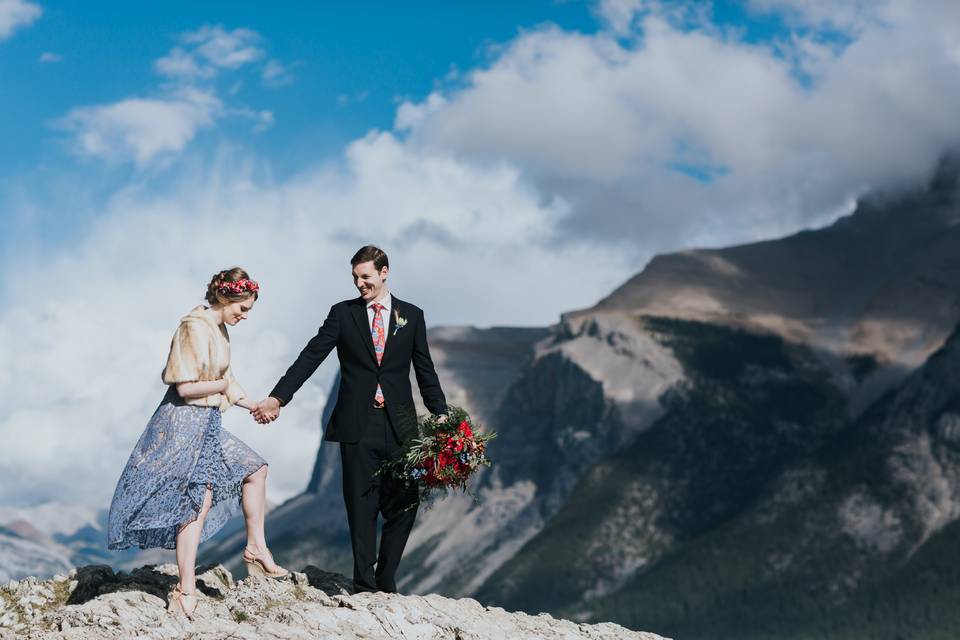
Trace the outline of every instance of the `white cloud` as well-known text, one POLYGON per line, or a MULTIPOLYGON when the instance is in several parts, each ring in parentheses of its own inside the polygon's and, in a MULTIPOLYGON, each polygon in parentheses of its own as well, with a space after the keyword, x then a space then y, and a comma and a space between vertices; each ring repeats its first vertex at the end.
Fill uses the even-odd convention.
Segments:
POLYGON ((0 0, 0 42, 12 36, 17 29, 29 26, 42 15, 42 10, 39 5, 25 0, 0 0))
MULTIPOLYGON (((62 500, 103 507, 135 441, 163 393, 159 375, 175 324, 201 297, 210 273, 240 263, 262 282, 262 295, 249 321, 231 330, 235 373, 251 395, 264 396, 320 324, 332 303, 355 295, 349 276, 349 258, 360 245, 375 241, 391 253, 391 286, 398 296, 424 306, 429 324, 548 324, 561 310, 588 305, 630 274, 620 261, 597 248, 545 246, 541 235, 567 213, 565 202, 545 200, 509 165, 471 166, 444 155, 420 153, 389 133, 374 132, 348 146, 342 164, 313 168, 281 184, 260 181, 227 149, 210 172, 202 159, 183 167, 181 180, 162 195, 150 196, 137 187, 117 194, 94 219, 86 234, 54 259, 19 264, 7 284, 6 305, 0 312, 0 402, 11 408, 0 417, 0 438, 17 446, 0 448, 0 462, 7 479, 0 487, 0 504, 62 500)), ((304 489, 319 441, 319 416, 334 369, 333 356, 276 423, 262 428, 236 408, 225 415, 225 425, 271 461, 270 498, 276 502, 304 489)))
MULTIPOLYGON (((422 101, 400 106, 396 127, 409 130, 409 143, 479 161, 507 161, 515 164, 546 193, 563 197, 574 207, 565 232, 624 240, 645 253, 704 243, 727 243, 774 235, 829 218, 866 189, 909 183, 928 175, 945 149, 960 144, 960 83, 944 81, 958 74, 956 41, 960 41, 960 4, 939 2, 922 12, 902 12, 896 2, 881 6, 878 20, 863 18, 845 47, 817 47, 814 34, 774 46, 745 43, 738 34, 671 19, 671 7, 644 12, 637 36, 626 43, 614 32, 586 35, 549 27, 520 35, 486 67, 472 71, 455 90, 438 90, 422 101), (794 60, 781 54, 785 45, 816 74, 806 82, 797 76, 794 60)), ((625 16, 642 7, 640 3, 601 4, 610 16, 625 16)), ((609 17, 617 29, 627 22, 609 17)))
MULTIPOLYGON (((339 106, 344 107, 354 104, 359 104, 364 102, 370 95, 370 91, 362 91, 355 94, 341 94, 337 96, 337 102, 339 106)), ((402 107, 413 106, 408 103, 403 103, 402 107)), ((402 120, 399 114, 396 119, 398 123, 402 120)), ((397 128, 401 130, 405 127, 399 126, 397 128)))
POLYGON ((185 81, 213 78, 223 70, 235 70, 241 67, 258 61, 264 57, 265 51, 259 46, 262 39, 258 33, 250 29, 240 28, 228 30, 219 25, 212 26, 206 25, 195 31, 184 34, 179 37, 180 46, 174 47, 168 55, 155 61, 155 69, 158 74, 174 79, 185 81))
MULTIPOLYGON (((418 103, 406 101, 400 104, 398 108, 394 123, 394 127, 399 131, 406 131, 418 128, 430 115, 439 111, 447 105, 447 101, 440 93, 433 92, 422 102, 418 103)), ((343 101, 343 104, 348 103, 349 99, 343 101)))
MULTIPOLYGON (((182 152, 201 130, 213 126, 219 118, 231 116, 249 118, 254 121, 252 132, 261 133, 274 126, 274 113, 270 110, 225 105, 214 81, 225 71, 233 71, 258 61, 265 55, 259 44, 262 39, 255 31, 243 28, 227 30, 220 26, 207 26, 182 35, 169 53, 153 62, 154 72, 168 81, 157 88, 154 96, 128 98, 114 103, 74 108, 54 125, 72 134, 72 148, 81 155, 116 162, 135 162, 141 169, 156 160, 182 152)), ((278 61, 272 59, 260 74, 275 84, 284 82, 286 71, 278 61)), ((234 81, 234 89, 226 93, 233 96, 242 84, 234 81)))
POLYGON ((169 54, 155 61, 154 68, 159 75, 191 81, 203 78, 211 78, 216 74, 216 70, 208 66, 201 66, 194 55, 179 47, 174 47, 169 54))
POLYGON ((73 134, 76 152, 118 163, 131 157, 138 165, 143 166, 162 155, 182 151, 200 129, 211 126, 222 109, 222 103, 215 95, 197 90, 184 90, 169 98, 133 98, 106 105, 75 108, 59 121, 58 126, 73 134))
POLYGON ((42 63, 54 63, 62 61, 63 57, 59 54, 51 52, 45 52, 40 55, 39 60, 42 63))
POLYGON ((879 19, 887 7, 891 7, 897 3, 884 0, 749 0, 748 5, 753 10, 763 13, 780 13, 788 21, 796 24, 821 28, 825 27, 847 31, 858 31, 879 19))
POLYGON ((271 58, 264 66, 261 73, 261 80, 266 86, 273 87, 278 87, 287 85, 292 83, 294 78, 290 70, 278 60, 271 58))
POLYGON ((219 25, 203 27, 197 31, 184 35, 183 41, 194 46, 197 54, 216 67, 230 69, 235 69, 263 58, 264 51, 258 46, 261 40, 260 35, 251 29, 239 28, 228 31, 219 25))
POLYGON ((270 129, 274 125, 275 120, 273 112, 266 110, 256 112, 256 123, 253 128, 253 132, 257 133, 261 133, 270 129))
POLYGON ((607 24, 612 31, 619 35, 624 35, 631 32, 636 18, 652 4, 649 0, 600 0, 596 6, 597 13, 607 24))

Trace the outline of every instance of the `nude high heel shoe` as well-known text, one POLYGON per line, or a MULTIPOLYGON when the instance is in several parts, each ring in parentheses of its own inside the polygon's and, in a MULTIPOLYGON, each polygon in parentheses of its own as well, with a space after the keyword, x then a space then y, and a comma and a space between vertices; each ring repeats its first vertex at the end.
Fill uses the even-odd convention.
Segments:
POLYGON ((167 611, 171 613, 178 611, 184 615, 190 622, 194 621, 194 616, 199 602, 198 599, 188 611, 183 602, 183 597, 192 597, 196 600, 196 596, 195 592, 183 592, 178 584, 176 585, 169 595, 167 611))
POLYGON ((245 547, 242 557, 246 565, 249 576, 268 577, 266 578, 281 579, 289 576, 289 571, 284 568, 277 565, 275 570, 271 571, 267 569, 266 564, 262 558, 265 557, 265 554, 254 554, 245 547))

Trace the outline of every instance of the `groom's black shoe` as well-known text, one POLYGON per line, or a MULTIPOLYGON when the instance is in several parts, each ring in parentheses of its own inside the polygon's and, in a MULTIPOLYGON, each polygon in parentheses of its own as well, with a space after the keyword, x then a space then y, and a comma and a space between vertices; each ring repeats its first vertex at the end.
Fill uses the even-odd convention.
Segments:
POLYGON ((379 592, 388 593, 398 593, 398 592, 395 585, 391 586, 378 586, 378 590, 379 592))
POLYGON ((354 582, 353 589, 353 594, 362 593, 399 593, 395 588, 372 588, 365 586, 359 586, 354 582))
POLYGON ((368 586, 359 584, 355 581, 353 584, 353 593, 375 593, 379 591, 378 589, 368 586))

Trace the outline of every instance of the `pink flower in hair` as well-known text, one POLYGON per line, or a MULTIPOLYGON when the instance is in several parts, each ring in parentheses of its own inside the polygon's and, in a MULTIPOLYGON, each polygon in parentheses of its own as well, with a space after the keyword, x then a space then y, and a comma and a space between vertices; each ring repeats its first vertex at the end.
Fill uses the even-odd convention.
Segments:
POLYGON ((257 282, 247 279, 242 279, 235 282, 227 282, 222 284, 219 288, 219 293, 226 294, 240 295, 246 292, 255 293, 259 291, 259 285, 257 282))

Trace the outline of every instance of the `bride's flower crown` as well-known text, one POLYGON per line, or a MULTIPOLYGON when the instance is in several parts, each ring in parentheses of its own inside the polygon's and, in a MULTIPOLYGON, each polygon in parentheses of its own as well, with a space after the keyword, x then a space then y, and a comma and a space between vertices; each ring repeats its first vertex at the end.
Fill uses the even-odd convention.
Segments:
POLYGON ((233 282, 225 282, 218 287, 218 292, 225 295, 241 295, 248 292, 253 293, 257 293, 259 290, 259 285, 257 282, 247 279, 241 279, 233 282))

